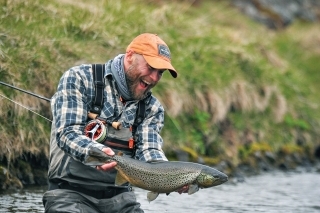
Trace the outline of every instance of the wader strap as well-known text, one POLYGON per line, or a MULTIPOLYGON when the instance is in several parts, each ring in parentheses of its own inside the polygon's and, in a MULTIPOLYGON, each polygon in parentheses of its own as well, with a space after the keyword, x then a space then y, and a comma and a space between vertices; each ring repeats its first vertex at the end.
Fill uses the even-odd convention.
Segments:
POLYGON ((132 157, 134 157, 136 149, 137 149, 136 143, 138 139, 137 138, 135 134, 136 134, 137 127, 142 123, 145 117, 145 113, 146 109, 145 102, 146 101, 143 100, 139 101, 137 110, 136 115, 136 117, 132 126, 132 137, 129 141, 129 146, 131 145, 133 147, 132 152, 132 157))
POLYGON ((103 144, 111 148, 117 149, 123 151, 130 152, 132 155, 132 151, 133 153, 135 147, 134 146, 134 141, 131 139, 128 140, 130 141, 119 140, 119 139, 107 137, 103 144))
POLYGON ((101 111, 103 107, 103 95, 105 84, 104 86, 104 81, 105 65, 103 64, 92 64, 93 76, 94 83, 95 89, 95 96, 92 105, 92 109, 89 111, 92 112, 92 113, 100 115, 101 111))
POLYGON ((139 124, 141 124, 145 117, 145 112, 146 108, 145 106, 145 102, 146 101, 143 100, 139 101, 135 120, 132 126, 132 132, 134 137, 136 130, 136 129, 139 124))

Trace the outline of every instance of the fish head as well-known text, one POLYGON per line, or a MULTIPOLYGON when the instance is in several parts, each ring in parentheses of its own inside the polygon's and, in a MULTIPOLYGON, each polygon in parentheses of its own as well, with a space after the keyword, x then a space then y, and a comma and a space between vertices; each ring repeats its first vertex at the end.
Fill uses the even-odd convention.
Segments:
POLYGON ((221 184, 227 181, 228 180, 228 176, 225 174, 213 168, 209 167, 203 167, 199 175, 196 180, 197 183, 200 188, 206 188, 216 186, 221 184))

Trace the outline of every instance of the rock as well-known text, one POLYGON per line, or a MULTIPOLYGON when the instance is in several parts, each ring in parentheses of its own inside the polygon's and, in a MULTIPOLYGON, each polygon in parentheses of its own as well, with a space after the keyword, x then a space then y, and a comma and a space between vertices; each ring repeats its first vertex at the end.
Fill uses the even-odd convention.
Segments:
POLYGON ((306 21, 314 22, 319 21, 320 15, 320 2, 316 0, 288 0, 284 1, 272 0, 233 0, 233 4, 237 7, 244 13, 255 20, 263 24, 272 29, 282 29, 286 27, 292 23, 296 19, 302 19, 306 21))
POLYGON ((1 186, 0 191, 9 190, 15 190, 22 189, 23 187, 23 185, 20 180, 11 174, 10 173, 8 169, 2 166, 0 166, 0 180, 1 186))

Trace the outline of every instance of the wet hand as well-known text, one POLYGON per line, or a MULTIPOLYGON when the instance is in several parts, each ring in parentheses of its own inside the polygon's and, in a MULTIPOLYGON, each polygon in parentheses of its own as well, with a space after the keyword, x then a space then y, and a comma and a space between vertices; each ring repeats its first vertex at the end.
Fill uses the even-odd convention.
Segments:
MULTIPOLYGON (((97 171, 98 170, 105 171, 108 171, 114 168, 117 164, 116 162, 109 162, 111 163, 102 164, 104 165, 96 166, 97 171)), ((102 151, 106 154, 110 156, 111 156, 115 155, 114 151, 111 148, 107 147, 105 148, 103 148, 102 151)))
POLYGON ((181 188, 175 191, 178 192, 180 194, 184 193, 188 193, 189 187, 190 186, 186 185, 181 188))

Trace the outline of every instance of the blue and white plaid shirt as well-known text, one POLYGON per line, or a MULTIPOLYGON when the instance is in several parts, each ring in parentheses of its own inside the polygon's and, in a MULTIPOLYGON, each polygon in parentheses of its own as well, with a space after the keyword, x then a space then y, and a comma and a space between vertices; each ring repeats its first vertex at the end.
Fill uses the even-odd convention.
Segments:
MULTIPOLYGON (((90 139, 83 134, 84 128, 88 121, 88 114, 95 94, 94 89, 93 78, 91 64, 85 64, 83 65, 74 67, 65 72, 61 78, 58 85, 57 91, 51 99, 51 105, 53 118, 52 131, 52 136, 56 141, 57 145, 64 151, 78 161, 84 162, 88 156, 88 152, 91 147, 96 147, 101 149, 105 146, 90 139)), ((164 109, 160 102, 152 95, 145 99, 146 105, 145 119, 137 128, 136 133, 137 139, 136 143, 137 147, 135 158, 143 161, 158 160, 167 160, 162 149, 163 140, 160 134, 164 124, 164 109)), ((107 83, 107 76, 111 74, 110 66, 112 61, 110 60, 105 64, 106 68, 106 73, 105 78, 106 86, 104 92, 104 105, 100 116, 110 121, 116 121, 122 114, 122 126, 128 128, 133 124, 136 116, 138 101, 129 101, 124 105, 120 100, 120 96, 116 88, 112 88, 112 84, 107 83)))

